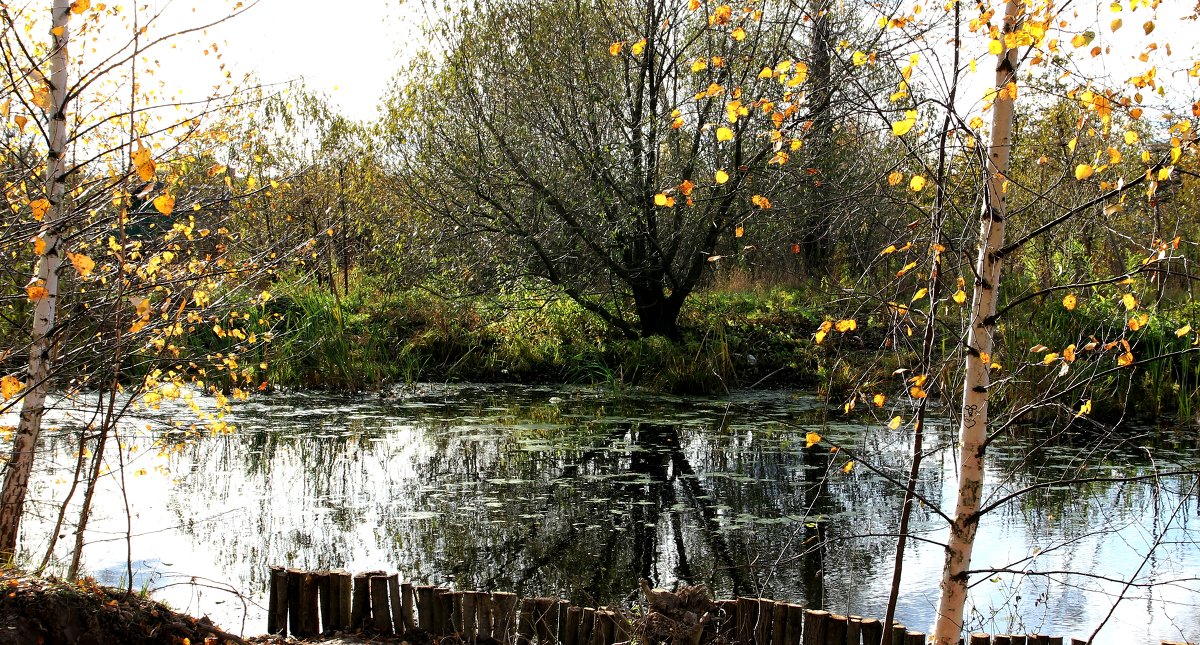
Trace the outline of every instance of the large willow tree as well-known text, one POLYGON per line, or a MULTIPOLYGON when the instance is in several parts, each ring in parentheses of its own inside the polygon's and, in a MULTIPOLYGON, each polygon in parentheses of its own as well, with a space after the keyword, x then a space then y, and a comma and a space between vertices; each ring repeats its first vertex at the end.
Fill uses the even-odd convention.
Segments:
POLYGON ((735 248, 743 232, 774 215, 771 192, 820 145, 806 145, 830 122, 819 118, 832 93, 827 39, 816 41, 826 64, 813 64, 814 22, 828 35, 830 15, 803 3, 767 1, 748 11, 722 4, 660 0, 535 1, 489 3, 441 27, 449 38, 444 53, 419 65, 391 99, 392 145, 412 201, 449 231, 462 237, 487 268, 548 281, 628 336, 677 336, 680 307, 706 276, 706 268, 735 248))

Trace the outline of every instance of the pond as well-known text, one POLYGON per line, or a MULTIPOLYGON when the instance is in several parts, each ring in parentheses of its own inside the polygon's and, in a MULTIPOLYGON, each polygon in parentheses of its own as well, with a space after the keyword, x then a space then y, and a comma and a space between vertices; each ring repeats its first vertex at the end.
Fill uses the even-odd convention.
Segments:
MULTIPOLYGON (((173 421, 190 418, 186 410, 170 406, 132 411, 122 426, 125 495, 115 464, 101 484, 84 554, 86 570, 112 585, 127 580, 127 546, 134 559, 134 586, 235 632, 264 632, 268 566, 398 570, 409 581, 561 597, 584 606, 630 601, 641 577, 658 586, 705 583, 720 597, 755 594, 841 612, 883 618, 902 494, 896 483, 906 477, 911 428, 888 429, 888 415, 827 413, 817 397, 795 392, 745 392, 705 399, 574 388, 482 385, 421 385, 380 395, 272 394, 234 404, 235 433, 154 444, 173 421), (808 432, 817 432, 844 449, 805 445, 808 432)), ((1168 474, 1200 466, 1195 432, 1144 429, 1105 435, 1078 428, 1018 429, 998 437, 989 454, 988 499, 1042 484, 984 516, 975 552, 968 622, 973 629, 1086 638, 1103 622, 1097 644, 1200 638, 1200 497, 1195 474, 1168 474), (1158 474, 1135 481, 1104 481, 1158 474)), ((40 559, 73 470, 78 433, 88 401, 60 402, 48 433, 22 540, 30 558, 40 559)), ((939 514, 917 505, 897 619, 923 631, 932 624, 947 530, 939 514)), ((931 423, 919 491, 932 505, 951 508, 956 467, 951 423, 931 423)), ((66 559, 74 535, 64 528, 55 557, 66 559)))

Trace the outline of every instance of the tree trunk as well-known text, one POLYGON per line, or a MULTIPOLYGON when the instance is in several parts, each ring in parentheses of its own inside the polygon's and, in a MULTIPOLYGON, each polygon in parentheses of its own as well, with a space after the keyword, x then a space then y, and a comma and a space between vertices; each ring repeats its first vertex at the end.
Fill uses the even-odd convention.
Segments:
POLYGON ((640 331, 642 337, 661 336, 674 340, 679 338, 680 334, 678 319, 684 298, 675 292, 667 297, 659 286, 643 286, 632 289, 640 331))
MULTIPOLYGON (((995 253, 1003 246, 1006 210, 1004 176, 1008 170, 1018 58, 1016 49, 1005 49, 998 56, 996 75, 997 96, 993 106, 992 139, 988 156, 987 181, 987 198, 981 218, 979 255, 977 261, 977 277, 972 302, 966 352, 967 360, 960 430, 959 481, 955 514, 946 551, 940 597, 933 642, 943 645, 958 644, 962 630, 971 556, 979 519, 978 514, 983 488, 983 465, 988 425, 989 369, 1001 272, 1001 260, 995 253)), ((1016 31, 1022 10, 1020 0, 1008 0, 1002 31, 1006 34, 1016 31)))
POLYGON ((36 295, 28 362, 27 388, 0 499, 0 562, 10 562, 15 556, 20 524, 47 396, 53 351, 53 336, 56 318, 58 294, 58 273, 61 262, 60 236, 65 220, 65 179, 62 174, 66 135, 66 102, 70 0, 54 0, 51 25, 55 48, 51 55, 50 96, 47 166, 44 180, 46 197, 50 203, 39 232, 45 243, 45 251, 38 264, 31 286, 31 296, 36 295))

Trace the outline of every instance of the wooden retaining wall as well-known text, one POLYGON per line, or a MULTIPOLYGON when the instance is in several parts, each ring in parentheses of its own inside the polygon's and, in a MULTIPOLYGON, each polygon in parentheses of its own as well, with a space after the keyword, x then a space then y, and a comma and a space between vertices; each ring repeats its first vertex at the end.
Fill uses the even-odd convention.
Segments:
MULTIPOLYGON (((267 632, 273 634, 307 637, 333 632, 367 632, 386 635, 420 630, 435 636, 457 636, 461 641, 485 645, 611 645, 629 640, 637 627, 629 614, 616 608, 577 607, 557 598, 519 598, 514 593, 458 591, 400 581, 398 574, 376 571, 353 574, 345 570, 307 571, 272 566, 267 632)), ((742 645, 876 645, 881 643, 885 626, 877 619, 842 615, 770 599, 741 597, 734 600, 717 600, 708 627, 727 642, 742 645)), ((1043 635, 973 634, 963 639, 963 645, 1064 645, 1064 638, 1043 635)), ((894 623, 891 627, 893 645, 924 645, 927 635, 894 623)), ((1069 645, 1084 645, 1084 641, 1072 638, 1069 645)), ((698 640, 701 632, 696 629, 690 640, 698 640)))

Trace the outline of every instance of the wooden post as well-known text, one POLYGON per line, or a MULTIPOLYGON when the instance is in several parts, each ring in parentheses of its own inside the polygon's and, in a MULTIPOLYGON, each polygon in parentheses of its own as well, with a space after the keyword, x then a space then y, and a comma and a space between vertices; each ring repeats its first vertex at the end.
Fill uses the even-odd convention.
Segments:
POLYGON ((535 599, 535 634, 539 645, 553 645, 557 641, 558 631, 558 620, 557 616, 558 604, 555 599, 543 597, 535 599))
POLYGON ((351 628, 351 624, 353 596, 353 575, 348 571, 340 569, 331 572, 331 588, 336 591, 332 594, 336 600, 334 607, 333 629, 343 631, 351 628))
POLYGON ((477 631, 476 626, 477 609, 476 606, 476 596, 474 592, 464 592, 460 594, 461 596, 461 627, 460 634, 463 641, 469 643, 475 640, 477 631))
POLYGON ((516 616, 517 598, 516 594, 507 592, 497 592, 492 595, 493 608, 493 623, 492 636, 503 645, 509 645, 516 623, 516 616))
POLYGON ((736 640, 739 645, 751 645, 757 620, 758 608, 758 604, 756 600, 752 598, 739 597, 737 600, 737 623, 736 640))
POLYGON ((557 618, 557 632, 555 636, 557 643, 561 644, 566 642, 568 632, 572 631, 568 623, 568 612, 571 606, 569 601, 560 599, 557 603, 557 608, 556 612, 557 618))
POLYGON ((801 645, 803 635, 805 616, 805 611, 804 606, 799 604, 788 603, 788 617, 787 628, 785 631, 785 645, 801 645))
POLYGON ((1082 639, 1072 638, 1071 642, 1072 644, 1073 645, 1088 645, 1087 641, 1082 639))
POLYGON ((449 628, 449 633, 462 635, 464 633, 463 612, 463 604, 464 596, 463 592, 454 592, 446 591, 449 595, 450 601, 448 605, 450 609, 449 628))
POLYGON ((423 585, 416 588, 418 616, 417 617, 419 629, 432 635, 434 628, 434 594, 432 586, 423 585))
POLYGON ((774 603, 772 608, 773 612, 771 641, 772 645, 784 645, 786 639, 788 612, 788 603, 780 601, 774 603))
POLYGON ((288 598, 288 579, 286 570, 282 567, 274 566, 270 570, 269 610, 268 617, 268 633, 280 635, 286 637, 287 633, 288 598))
POLYGON ((1027 645, 1027 640, 1025 635, 1011 635, 1010 645, 1027 645))
POLYGON ((476 637, 482 639, 487 639, 492 637, 492 599, 489 594, 482 592, 476 592, 476 637))
POLYGON ((366 573, 358 573, 353 576, 353 592, 351 618, 349 627, 350 631, 359 631, 370 621, 370 576, 366 573))
POLYGON ((305 633, 310 636, 314 636, 320 634, 320 613, 318 591, 318 585, 316 577, 312 572, 304 572, 301 582, 301 607, 302 621, 305 633))
POLYGON ((891 643, 894 645, 902 645, 906 644, 906 640, 907 629, 903 624, 897 623, 893 623, 892 630, 891 643))
POLYGON ((320 622, 321 632, 327 632, 332 631, 331 625, 333 621, 333 606, 332 589, 330 572, 326 570, 316 572, 315 576, 320 605, 320 622))
POLYGON ((804 645, 826 645, 826 636, 828 629, 828 621, 830 614, 827 612, 819 610, 805 610, 804 617, 803 641, 804 645))
POLYGON ((454 614, 455 605, 454 600, 454 594, 449 589, 441 588, 435 588, 435 599, 437 607, 436 616, 438 616, 437 625, 437 635, 444 636, 452 634, 455 630, 457 617, 454 614))
POLYGON ((863 645, 881 645, 883 634, 883 623, 877 619, 868 618, 861 620, 861 634, 863 645))
POLYGON ((926 636, 924 632, 907 631, 905 645, 925 645, 926 641, 926 636))
POLYGON ((737 600, 718 600, 714 603, 716 608, 714 613, 716 620, 715 629, 717 636, 728 642, 732 641, 736 633, 737 623, 737 600))
POLYGON ((827 625, 825 641, 825 645, 845 645, 847 635, 848 623, 848 617, 837 614, 830 614, 827 620, 827 625))
POLYGON ((581 621, 582 621, 582 608, 574 606, 570 606, 566 608, 561 641, 563 645, 577 645, 581 621))
POLYGON ((1003 634, 998 634, 993 636, 993 645, 1012 645, 1012 639, 1011 635, 1003 634))
POLYGON ((973 633, 969 635, 968 641, 969 645, 991 645, 991 636, 985 633, 973 633))
POLYGON ((386 574, 377 572, 369 576, 371 597, 371 611, 374 629, 378 634, 392 634, 392 620, 389 608, 389 580, 386 574))
POLYGON ((862 617, 858 616, 850 616, 847 625, 846 641, 847 645, 861 645, 861 637, 862 617))
POLYGON ((593 634, 593 643, 596 645, 613 645, 615 641, 614 637, 615 633, 616 620, 613 612, 604 609, 600 609, 596 615, 596 624, 593 634))
POLYGON ((398 573, 391 573, 387 578, 389 605, 390 603, 393 633, 398 634, 403 634, 405 630, 402 607, 403 608, 400 588, 399 577, 398 573))
POLYGON ((1055 637, 1056 636, 1051 636, 1048 641, 1049 645, 1063 645, 1063 637, 1059 636, 1055 637))
POLYGON ((416 603, 416 596, 414 588, 411 583, 406 582, 401 584, 401 599, 403 626, 404 633, 415 630, 416 628, 414 608, 416 603))
POLYGON ((530 598, 525 598, 521 600, 519 620, 517 627, 517 632, 516 645, 530 645, 534 638, 535 634, 535 615, 537 608, 536 599, 530 598))
POLYGON ((300 608, 302 604, 301 590, 303 571, 298 569, 290 568, 286 570, 287 580, 287 588, 289 627, 293 636, 305 637, 300 608))
POLYGON ((755 624, 754 637, 756 645, 770 645, 770 641, 773 631, 773 614, 775 601, 773 600, 759 598, 757 601, 757 612, 758 616, 755 624))
POLYGON ((1027 636, 1027 645, 1049 645, 1050 638, 1048 635, 1038 634, 1032 634, 1027 636))
POLYGON ((581 621, 579 627, 579 631, 577 639, 577 645, 591 645, 595 623, 596 609, 589 607, 585 607, 582 611, 581 621))

